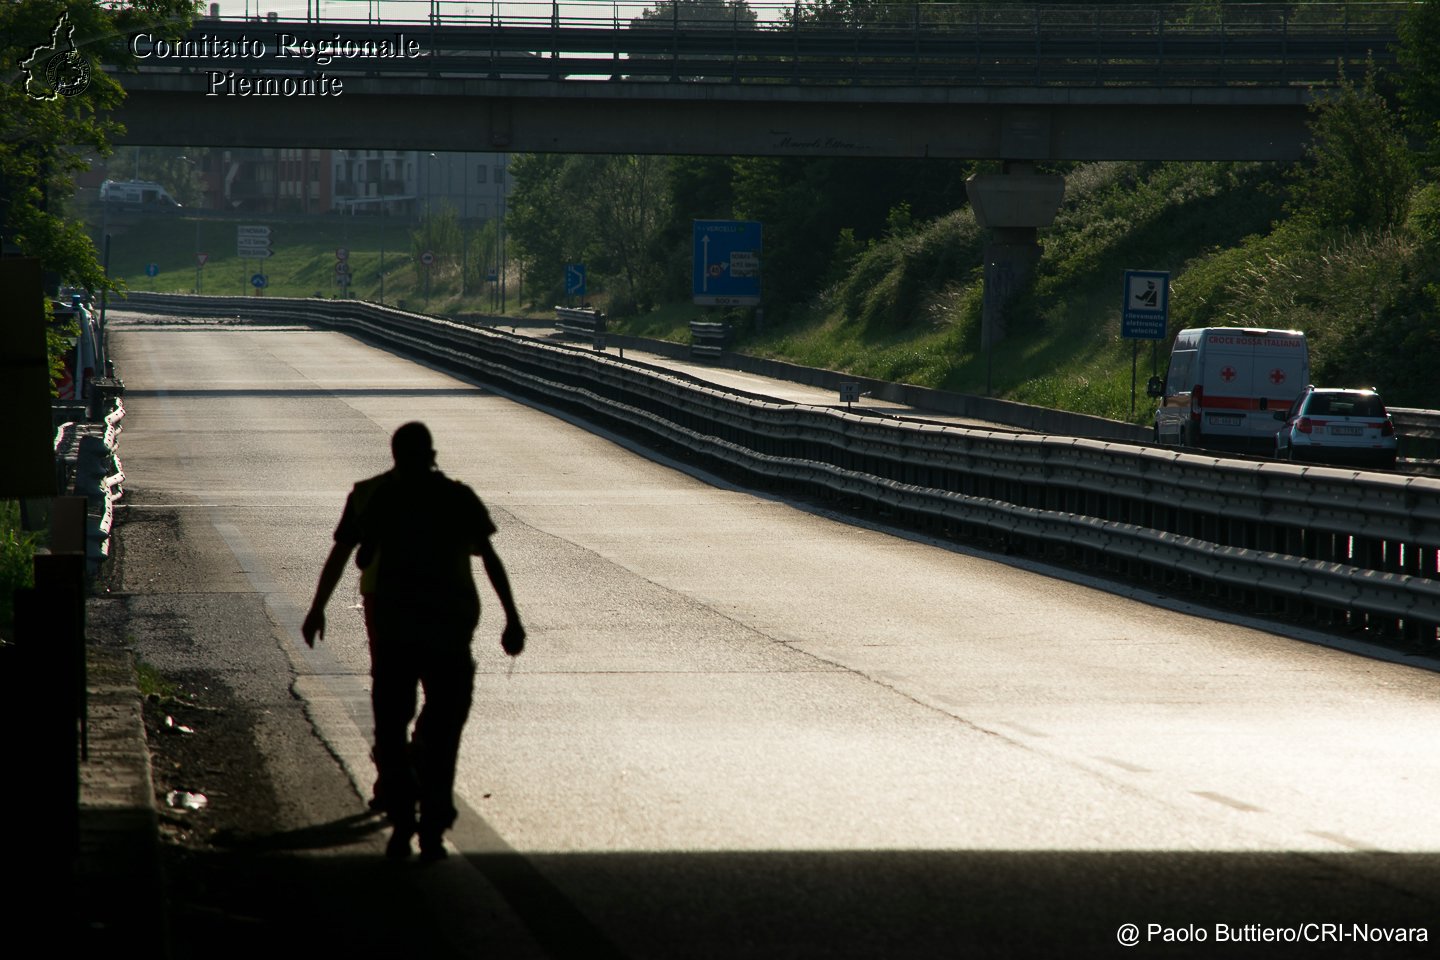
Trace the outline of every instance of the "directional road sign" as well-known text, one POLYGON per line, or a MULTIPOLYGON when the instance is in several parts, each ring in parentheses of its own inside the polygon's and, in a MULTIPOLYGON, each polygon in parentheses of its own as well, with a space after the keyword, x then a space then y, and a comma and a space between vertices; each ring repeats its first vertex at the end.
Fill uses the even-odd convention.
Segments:
POLYGON ((585 296, 587 291, 587 276, 586 265, 582 263, 566 264, 565 275, 565 295, 585 296))
POLYGON ((1168 300, 1169 272, 1128 270, 1124 273, 1124 289, 1122 309, 1122 337, 1128 339, 1164 340, 1166 336, 1168 321, 1168 300))
POLYGON ((250 279, 251 285, 258 289, 264 288, 268 283, 268 278, 263 273, 255 273, 250 279))
POLYGON ((273 252, 272 248, 271 227, 260 225, 238 225, 237 230, 237 256, 243 259, 261 259, 270 257, 273 252))
POLYGON ((150 277, 154 277, 158 275, 159 271, 159 266, 155 263, 150 263, 146 265, 145 270, 146 275, 150 277))
POLYGON ((704 305, 758 305, 760 301, 762 225, 757 221, 694 220, 693 225, 693 303, 704 305))

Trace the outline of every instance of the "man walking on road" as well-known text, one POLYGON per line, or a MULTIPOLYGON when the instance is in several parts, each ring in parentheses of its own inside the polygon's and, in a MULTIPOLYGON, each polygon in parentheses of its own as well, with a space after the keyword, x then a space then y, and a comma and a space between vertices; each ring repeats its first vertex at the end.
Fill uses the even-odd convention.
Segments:
POLYGON ((418 830, 422 862, 445 857, 442 835, 454 822, 453 783, 462 730, 471 708, 475 666, 469 646, 480 615, 480 601, 471 572, 471 555, 478 555, 508 617, 501 646, 512 657, 523 651, 525 635, 504 566, 489 540, 496 529, 481 501, 468 486, 446 477, 436 468, 430 433, 421 422, 402 425, 392 437, 394 469, 355 484, 334 535, 335 543, 321 571, 314 600, 302 626, 302 636, 310 647, 325 630, 324 608, 342 576, 350 554, 357 549, 366 625, 370 640, 377 795, 393 827, 386 856, 408 858, 411 839, 418 830), (410 721, 415 718, 417 683, 424 690, 424 705, 407 742, 410 721))

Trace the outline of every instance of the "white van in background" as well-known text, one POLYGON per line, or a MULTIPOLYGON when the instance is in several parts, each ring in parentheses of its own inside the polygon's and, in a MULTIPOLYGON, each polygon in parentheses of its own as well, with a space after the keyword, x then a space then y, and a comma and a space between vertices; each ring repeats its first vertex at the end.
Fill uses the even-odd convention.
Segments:
POLYGON ((128 181, 106 180, 101 185, 99 193, 101 202, 167 208, 176 208, 182 206, 159 183, 151 181, 128 181))
POLYGON ((1278 424, 1274 413, 1286 411, 1311 380, 1306 336, 1300 331, 1249 328, 1192 328, 1177 333, 1165 379, 1153 378, 1146 392, 1161 400, 1155 414, 1155 439, 1164 445, 1273 451, 1278 424))

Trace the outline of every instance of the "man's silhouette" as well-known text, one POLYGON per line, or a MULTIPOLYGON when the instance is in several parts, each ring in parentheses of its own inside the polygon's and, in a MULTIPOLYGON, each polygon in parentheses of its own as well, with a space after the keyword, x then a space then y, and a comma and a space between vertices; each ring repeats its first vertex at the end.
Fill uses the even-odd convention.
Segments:
POLYGON ((462 729, 471 707, 475 666, 469 649, 481 605, 471 572, 471 555, 478 555, 508 617, 501 646, 512 657, 523 651, 525 635, 504 566, 489 540, 496 530, 483 504, 468 486, 445 477, 435 466, 431 437, 423 423, 401 425, 392 438, 394 469, 355 484, 334 535, 335 542, 320 575, 313 604, 301 628, 307 645, 325 634, 324 608, 340 579, 352 550, 356 550, 371 654, 372 702, 375 724, 376 796, 394 827, 386 855, 397 858, 409 856, 411 839, 418 829, 422 861, 445 857, 442 834, 454 823, 453 782, 462 729), (424 705, 407 742, 410 721, 415 718, 417 683, 424 690, 424 705))

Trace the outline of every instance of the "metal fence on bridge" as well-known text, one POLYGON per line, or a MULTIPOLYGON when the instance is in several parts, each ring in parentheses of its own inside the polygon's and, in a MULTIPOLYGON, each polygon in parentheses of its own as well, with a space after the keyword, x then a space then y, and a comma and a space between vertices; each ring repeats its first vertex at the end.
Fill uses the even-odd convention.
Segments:
MULTIPOLYGON (((191 38, 234 39, 257 30, 288 34, 298 45, 331 43, 338 56, 286 58, 286 69, 407 75, 716 82, 1027 85, 1260 86, 1332 83, 1344 67, 1357 74, 1367 61, 1392 63, 1398 23, 1412 3, 1187 4, 923 3, 818 7, 806 3, 672 6, 626 2, 478 4, 447 0, 327 0, 322 12, 300 22, 202 19, 191 38), (421 57, 381 59, 346 56, 345 45, 392 40, 397 29, 421 44, 421 57)), ((145 67, 268 69, 277 65, 271 58, 250 61, 200 56, 177 60, 149 57, 145 67)))

